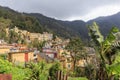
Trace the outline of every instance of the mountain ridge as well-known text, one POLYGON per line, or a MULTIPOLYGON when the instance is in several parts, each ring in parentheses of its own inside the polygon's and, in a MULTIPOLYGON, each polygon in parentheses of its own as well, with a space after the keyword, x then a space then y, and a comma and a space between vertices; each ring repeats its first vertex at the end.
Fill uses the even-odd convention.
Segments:
POLYGON ((120 12, 116 14, 109 16, 103 16, 90 20, 86 22, 82 20, 67 21, 57 20, 58 19, 48 17, 43 15, 44 14, 36 13, 21 13, 11 9, 7 7, 4 7, 0 6, 0 17, 2 17, 10 19, 12 23, 11 27, 18 26, 20 29, 24 29, 29 31, 32 32, 42 33, 44 31, 50 32, 58 36, 66 38, 77 37, 81 37, 83 39, 88 39, 89 35, 88 37, 88 32, 87 25, 91 25, 93 21, 97 22, 100 27, 101 32, 105 35, 107 35, 109 31, 113 26, 118 26, 116 27, 120 28, 120 12))

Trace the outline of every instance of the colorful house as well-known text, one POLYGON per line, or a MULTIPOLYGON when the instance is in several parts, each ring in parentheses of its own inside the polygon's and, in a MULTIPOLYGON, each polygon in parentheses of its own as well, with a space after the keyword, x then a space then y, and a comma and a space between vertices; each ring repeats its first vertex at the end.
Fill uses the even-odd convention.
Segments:
POLYGON ((23 50, 25 51, 21 51, 9 52, 8 55, 8 60, 11 62, 16 64, 29 62, 32 61, 37 62, 37 56, 38 58, 37 54, 39 54, 34 52, 36 51, 32 51, 26 50, 27 51, 23 50))
POLYGON ((73 69, 73 65, 71 56, 67 55, 68 56, 61 56, 60 60, 59 58, 61 65, 63 65, 63 68, 66 68, 68 70, 72 70, 73 69))
POLYGON ((57 58, 57 53, 54 49, 50 48, 43 48, 42 52, 46 55, 51 58, 57 58))
MULTIPOLYGON (((77 62, 76 65, 83 68, 88 64, 93 63, 97 64, 96 63, 95 52, 94 48, 89 47, 85 47, 85 53, 83 53, 87 55, 85 57, 81 57, 77 62)), ((63 66, 65 68, 69 70, 72 70, 73 68, 73 63, 72 58, 69 51, 68 53, 67 50, 62 50, 62 48, 59 52, 59 57, 58 58, 60 62, 63 66)))

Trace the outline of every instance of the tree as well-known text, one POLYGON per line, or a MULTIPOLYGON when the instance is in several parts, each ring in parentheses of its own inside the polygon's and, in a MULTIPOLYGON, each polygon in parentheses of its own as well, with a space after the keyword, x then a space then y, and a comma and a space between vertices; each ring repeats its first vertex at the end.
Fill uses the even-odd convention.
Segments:
POLYGON ((97 67, 99 68, 96 68, 96 79, 99 80, 97 79, 102 80, 112 80, 110 79, 112 75, 113 76, 111 73, 109 75, 108 70, 108 66, 112 65, 114 61, 115 57, 112 56, 116 55, 116 51, 117 47, 113 47, 113 46, 116 42, 117 40, 117 36, 114 34, 117 34, 119 31, 119 29, 115 27, 114 26, 106 37, 105 39, 101 33, 100 33, 98 25, 94 22, 93 25, 88 27, 89 31, 89 36, 90 34, 91 38, 95 45, 94 46, 96 53, 98 61, 98 65, 97 67))
POLYGON ((9 33, 9 43, 17 43, 21 40, 21 36, 13 30, 10 30, 9 33))
POLYGON ((60 68, 60 64, 58 62, 54 64, 54 66, 53 64, 49 70, 49 75, 51 79, 52 80, 56 80, 57 78, 56 74, 58 70, 59 72, 60 68))
POLYGON ((74 72, 75 70, 77 61, 78 61, 81 57, 82 56, 84 55, 83 50, 83 44, 80 38, 73 38, 75 39, 71 39, 69 43, 66 47, 67 50, 71 52, 70 53, 71 59, 72 57, 74 72))
POLYGON ((6 60, 0 59, 0 74, 12 74, 12 80, 27 80, 25 78, 30 76, 29 72, 30 73, 31 73, 29 69, 21 67, 20 67, 13 65, 12 64, 12 63, 6 60))
POLYGON ((7 19, 2 18, 4 17, 0 17, 0 39, 3 39, 7 41, 6 30, 5 29, 10 26, 11 22, 11 20, 7 19))
POLYGON ((39 50, 42 51, 43 46, 45 45, 46 41, 41 41, 41 43, 38 39, 34 39, 34 41, 33 41, 31 46, 34 47, 35 47, 39 50))
POLYGON ((29 63, 26 67, 27 69, 28 67, 31 73, 32 74, 28 77, 26 77, 26 80, 43 80, 42 77, 42 75, 46 75, 43 77, 47 76, 46 77, 48 76, 44 73, 48 70, 46 70, 46 66, 45 62, 41 61, 43 62, 35 63, 37 64, 30 62, 32 63, 29 63))

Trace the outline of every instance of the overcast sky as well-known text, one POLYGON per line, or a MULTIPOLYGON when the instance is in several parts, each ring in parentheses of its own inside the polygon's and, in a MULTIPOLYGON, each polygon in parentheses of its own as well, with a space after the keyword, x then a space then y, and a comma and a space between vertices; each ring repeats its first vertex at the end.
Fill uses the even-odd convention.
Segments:
POLYGON ((100 16, 105 16, 114 14, 118 12, 120 12, 120 0, 0 0, 0 5, 3 6, 7 6, 11 8, 20 12, 36 13, 40 13, 47 16, 58 19, 63 20, 82 20, 86 21, 100 16))

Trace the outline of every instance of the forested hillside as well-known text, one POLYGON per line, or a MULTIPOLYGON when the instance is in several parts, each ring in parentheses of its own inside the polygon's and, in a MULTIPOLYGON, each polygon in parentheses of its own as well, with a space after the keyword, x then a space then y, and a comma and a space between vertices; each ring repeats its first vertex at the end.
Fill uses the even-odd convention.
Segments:
POLYGON ((83 21, 78 20, 80 21, 66 21, 58 20, 44 16, 44 15, 36 13, 31 13, 33 14, 29 14, 37 18, 40 23, 47 29, 49 30, 47 31, 51 31, 54 32, 58 35, 62 36, 63 37, 69 38, 72 37, 79 36, 83 38, 87 38, 88 37, 86 23, 83 21))
POLYGON ((9 19, 10 21, 9 25, 5 27, 9 27, 11 28, 15 26, 19 27, 19 28, 24 30, 24 29, 29 31, 32 32, 38 32, 42 33, 44 31, 50 32, 58 36, 66 38, 76 37, 81 36, 82 38, 86 38, 87 34, 85 34, 85 32, 87 33, 85 30, 87 30, 87 29, 84 30, 85 24, 85 22, 81 21, 77 22, 79 21, 75 21, 71 22, 67 21, 56 20, 52 18, 47 17, 43 15, 39 14, 31 13, 33 14, 24 13, 20 13, 11 9, 7 7, 0 7, 0 17, 4 19, 9 19))
MULTIPOLYGON (((19 13, 13 10, 6 7, 0 7, 0 17, 4 19, 9 19, 11 21, 9 25, 5 26, 8 27, 10 27, 11 28, 15 26, 19 27, 21 29, 25 29, 31 32, 43 32, 43 28, 41 24, 39 23, 37 19, 31 16, 27 15, 26 15, 23 13, 19 13)), ((0 23, 2 23, 1 21, 0 23)))
POLYGON ((0 24, 1 28, 5 26, 3 26, 4 24, 8 25, 4 27, 9 27, 11 28, 15 26, 19 27, 20 29, 27 30, 31 32, 35 32, 39 33, 46 32, 44 31, 50 32, 60 37, 69 38, 78 36, 82 38, 83 39, 87 39, 88 37, 88 28, 87 30, 88 25, 93 23, 94 21, 97 22, 100 27, 100 29, 103 34, 103 35, 107 35, 109 30, 114 26, 118 27, 119 29, 120 23, 120 13, 110 16, 105 17, 101 17, 91 20, 87 22, 85 22, 81 20, 71 21, 67 21, 57 20, 53 18, 47 17, 39 13, 22 13, 18 12, 6 7, 0 7, 0 17, 1 21, 0 24), (6 21, 5 23, 3 22, 6 21))

